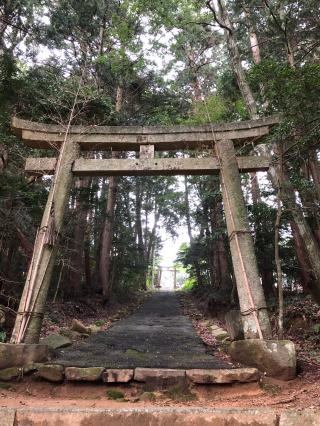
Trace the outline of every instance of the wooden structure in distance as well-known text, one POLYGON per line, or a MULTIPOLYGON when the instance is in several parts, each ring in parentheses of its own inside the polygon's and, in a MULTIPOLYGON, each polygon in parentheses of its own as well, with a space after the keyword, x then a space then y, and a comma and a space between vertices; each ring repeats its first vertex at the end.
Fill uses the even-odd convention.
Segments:
POLYGON ((27 158, 25 170, 31 174, 54 174, 54 185, 51 189, 34 247, 34 254, 28 274, 33 273, 33 284, 31 288, 27 279, 20 303, 19 310, 11 339, 11 343, 37 343, 40 333, 45 305, 55 260, 57 248, 55 241, 47 243, 48 218, 54 218, 54 227, 58 238, 63 222, 64 212, 68 203, 73 176, 144 175, 215 174, 220 173, 225 214, 244 330, 246 338, 268 338, 272 335, 256 259, 241 186, 240 172, 263 171, 268 170, 269 158, 257 156, 236 156, 235 147, 256 143, 269 133, 270 127, 278 123, 279 117, 268 117, 263 119, 217 125, 185 126, 86 126, 71 126, 67 134, 63 126, 30 122, 15 117, 12 121, 12 129, 29 148, 52 149, 58 151, 58 160, 54 158, 27 158), (140 157, 133 159, 90 159, 82 158, 81 151, 138 151, 140 157), (210 157, 186 158, 154 158, 155 151, 172 151, 193 150, 202 151, 210 149, 210 157))

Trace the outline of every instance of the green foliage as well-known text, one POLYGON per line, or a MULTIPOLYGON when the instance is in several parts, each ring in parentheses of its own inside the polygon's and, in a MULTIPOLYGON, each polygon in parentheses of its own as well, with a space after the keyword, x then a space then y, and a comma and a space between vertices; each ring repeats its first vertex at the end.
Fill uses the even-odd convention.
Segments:
POLYGON ((0 342, 3 343, 6 341, 6 332, 4 331, 0 331, 0 342))
POLYGON ((299 67, 292 68, 288 65, 270 60, 255 66, 250 73, 250 77, 253 84, 263 84, 266 96, 270 102, 269 108, 278 111, 283 111, 288 119, 304 123, 312 117, 316 115, 320 105, 319 97, 320 93, 320 64, 305 64, 299 67))
POLYGON ((193 113, 191 117, 186 120, 186 124, 195 124, 218 123, 224 120, 227 113, 227 107, 224 102, 223 99, 218 96, 211 96, 200 102, 195 102, 193 105, 193 113))
POLYGON ((185 402, 189 401, 193 401, 197 400, 197 397, 188 387, 180 385, 176 385, 171 387, 166 391, 166 395, 171 399, 175 401, 185 402))
POLYGON ((108 398, 112 400, 120 400, 124 399, 124 393, 116 389, 110 389, 106 391, 108 398))
MULTIPOLYGON (((249 118, 228 53, 223 32, 217 29, 210 11, 196 0, 130 0, 90 1, 63 0, 56 2, 29 0, 21 2, 17 0, 0 7, 5 27, 0 34, 0 155, 4 150, 9 159, 0 178, 1 290, 19 297, 30 258, 26 246, 32 245, 50 187, 50 179, 44 177, 31 184, 25 179, 23 170, 25 156, 56 156, 56 150, 46 153, 24 147, 10 129, 11 114, 39 122, 66 124, 81 80, 73 124, 92 125, 160 125, 216 123, 249 118), (121 111, 116 111, 116 103, 120 88, 122 92, 121 111)), ((180 181, 174 177, 119 178, 113 237, 111 270, 113 294, 122 301, 143 288, 151 261, 151 250, 158 259, 164 232, 174 237, 180 224, 190 223, 192 242, 180 248, 178 259, 190 275, 183 288, 187 290, 205 289, 209 299, 220 304, 228 300, 218 281, 217 253, 222 249, 231 273, 232 269, 222 208, 219 178, 211 176, 195 176, 186 178, 190 205, 188 211, 180 181), (156 216, 159 224, 153 230, 151 224, 156 216), (139 220, 143 241, 138 241, 139 220)), ((290 182, 299 193, 305 216, 314 234, 318 235, 318 205, 316 180, 302 173, 319 146, 320 72, 315 43, 319 10, 316 0, 284 2, 282 14, 278 19, 285 19, 287 36, 294 47, 295 67, 287 65, 284 34, 266 8, 261 8, 256 1, 249 3, 253 27, 257 29, 262 58, 270 58, 255 66, 249 50, 248 21, 239 2, 230 0, 228 10, 234 23, 241 59, 262 115, 282 111, 283 119, 265 142, 284 148, 284 158, 290 182)), ((108 179, 92 178, 85 191, 73 190, 60 243, 55 283, 62 264, 62 296, 67 289, 72 269, 71 260, 75 250, 74 242, 80 211, 78 201, 87 213, 83 230, 91 282, 85 282, 83 271, 79 273, 82 294, 90 296, 99 286, 99 257, 101 236, 106 214, 108 179)), ((263 202, 248 205, 249 218, 260 270, 274 277, 274 191, 262 194, 263 202)), ((286 287, 301 280, 290 226, 291 212, 284 211, 281 220, 281 258, 286 287)), ((248 179, 242 181, 246 193, 250 193, 250 183, 248 179)), ((173 153, 156 153, 160 157, 171 158, 173 153)), ((251 154, 252 145, 246 145, 244 154, 251 154)), ((107 158, 111 153, 95 153, 100 158, 107 158)), ((202 151, 203 156, 212 155, 202 151)))
POLYGON ((184 283, 183 284, 182 290, 187 292, 192 291, 197 284, 197 282, 195 278, 193 277, 189 277, 191 278, 186 279, 184 283))
POLYGON ((314 332, 318 334, 320 334, 320 324, 315 324, 313 327, 314 332))

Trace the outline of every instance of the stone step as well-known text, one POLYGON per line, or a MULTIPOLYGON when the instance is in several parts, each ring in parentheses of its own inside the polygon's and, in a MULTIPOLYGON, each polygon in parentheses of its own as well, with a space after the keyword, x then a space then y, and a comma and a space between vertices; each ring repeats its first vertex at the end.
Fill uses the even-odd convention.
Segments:
POLYGON ((150 406, 148 407, 124 408, 72 408, 68 407, 52 408, 25 408, 0 409, 0 426, 39 425, 53 426, 58 425, 70 426, 79 425, 111 426, 132 425, 150 425, 154 426, 169 425, 182 426, 205 425, 246 426, 250 425, 261 426, 286 426, 319 425, 320 410, 284 410, 279 414, 274 410, 264 408, 252 409, 208 409, 197 407, 173 407, 163 408, 150 406))
MULTIPOLYGON (((131 381, 142 382, 156 382, 164 384, 180 383, 182 381, 188 381, 197 384, 217 384, 242 383, 258 381, 260 378, 260 372, 255 368, 215 369, 171 369, 149 368, 123 369, 110 369, 102 367, 88 367, 84 368, 78 367, 65 366, 52 363, 36 364, 32 370, 29 365, 25 373, 35 373, 35 376, 51 382, 76 381, 80 381, 93 382, 102 381, 106 383, 127 383, 131 381)), ((22 377, 24 373, 23 368, 11 368, 13 369, 0 370, 0 378, 5 381, 16 380, 22 377)))

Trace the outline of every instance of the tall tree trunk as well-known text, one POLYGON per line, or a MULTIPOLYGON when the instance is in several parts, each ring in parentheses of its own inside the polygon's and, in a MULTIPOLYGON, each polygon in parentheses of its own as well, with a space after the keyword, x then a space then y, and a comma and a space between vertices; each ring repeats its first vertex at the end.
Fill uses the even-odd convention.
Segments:
POLYGON ((115 216, 116 195, 117 191, 117 177, 111 176, 109 179, 108 191, 106 208, 105 215, 105 219, 101 237, 100 253, 99 266, 99 275, 102 291, 104 301, 108 300, 110 296, 111 286, 110 274, 111 258, 113 231, 115 216))
POLYGON ((215 209, 215 220, 218 234, 217 239, 217 243, 218 261, 220 273, 220 286, 225 289, 232 289, 233 285, 230 270, 228 263, 228 255, 222 230, 224 229, 224 225, 223 210, 222 202, 217 202, 215 209))
MULTIPOLYGON (((110 294, 112 285, 110 271, 112 251, 113 230, 115 218, 116 197, 118 186, 118 178, 110 175, 109 182, 105 218, 101 237, 99 263, 99 279, 102 289, 103 300, 106 301, 110 298, 110 294)), ((115 108, 117 113, 120 113, 122 105, 123 95, 123 87, 117 86, 115 108)), ((112 158, 117 158, 117 154, 112 151, 112 158)))
MULTIPOLYGON (((188 178, 186 175, 184 178, 184 197, 185 201, 186 217, 187 227, 190 245, 193 243, 193 239, 191 221, 190 207, 189 196, 188 182, 188 178)), ((194 267, 196 275, 197 282, 200 286, 202 283, 202 279, 200 267, 199 263, 195 258, 194 263, 194 267)))
MULTIPOLYGON (((141 216, 142 210, 142 198, 141 179, 136 177, 135 196, 135 207, 136 223, 135 223, 137 242, 137 246, 139 257, 139 269, 143 272, 145 265, 145 250, 143 236, 142 220, 141 216)), ((146 282, 144 278, 142 278, 142 289, 146 290, 146 282)))
POLYGON ((66 294, 73 299, 78 299, 82 292, 83 260, 85 238, 85 234, 87 223, 88 208, 87 195, 82 192, 87 188, 89 183, 88 178, 77 179, 75 184, 78 191, 75 207, 76 213, 76 220, 73 240, 71 246, 70 267, 68 283, 66 290, 66 294))
POLYGON ((256 118, 258 117, 256 101, 255 100, 251 89, 247 81, 245 72, 241 62, 241 58, 238 46, 238 42, 233 25, 229 17, 228 11, 227 11, 224 0, 218 0, 216 5, 218 8, 216 9, 214 4, 210 1, 207 2, 208 7, 211 9, 218 24, 224 29, 224 33, 230 58, 232 67, 233 70, 237 79, 238 85, 251 118, 256 118))
POLYGON ((3 174, 8 161, 8 155, 7 151, 5 147, 1 142, 0 144, 0 176, 3 174))
MULTIPOLYGON (((310 282, 310 291, 316 301, 320 304, 320 251, 319 246, 311 230, 303 213, 301 206, 297 204, 294 192, 287 174, 286 169, 283 170, 284 180, 281 190, 282 201, 287 209, 291 214, 296 227, 302 239, 304 247, 307 253, 308 257, 315 279, 310 282)), ((280 174, 273 169, 269 171, 271 172, 280 174)))
POLYGON ((312 275, 312 269, 309 260, 308 256, 305 249, 303 240, 300 233, 295 221, 291 219, 290 226, 293 237, 295 250, 299 267, 299 274, 301 282, 304 292, 310 293, 310 288, 313 286, 312 281, 315 279, 312 275))

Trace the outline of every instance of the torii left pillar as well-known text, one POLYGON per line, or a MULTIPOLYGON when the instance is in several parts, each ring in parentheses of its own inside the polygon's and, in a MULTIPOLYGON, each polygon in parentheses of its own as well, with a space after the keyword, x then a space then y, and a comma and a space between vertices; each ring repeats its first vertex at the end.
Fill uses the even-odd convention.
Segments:
POLYGON ((28 277, 30 276, 30 269, 29 271, 20 302, 19 308, 11 339, 11 343, 38 343, 44 314, 46 301, 54 266, 57 252, 57 243, 50 245, 46 244, 41 248, 42 242, 46 231, 45 227, 52 207, 54 209, 55 229, 59 232, 62 228, 64 216, 68 201, 73 178, 72 169, 74 160, 79 157, 79 147, 77 143, 72 140, 72 137, 68 136, 64 145, 64 149, 60 153, 60 166, 54 177, 55 189, 53 194, 53 186, 51 186, 39 231, 35 242, 33 258, 29 268, 36 268, 36 276, 31 289, 28 277), (53 196, 53 204, 51 202, 53 196))

